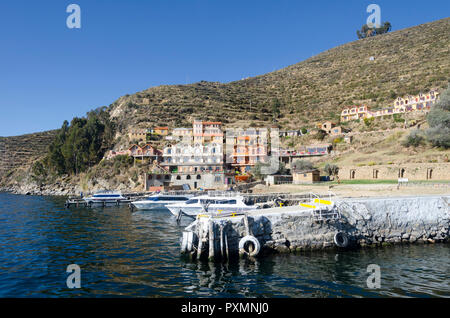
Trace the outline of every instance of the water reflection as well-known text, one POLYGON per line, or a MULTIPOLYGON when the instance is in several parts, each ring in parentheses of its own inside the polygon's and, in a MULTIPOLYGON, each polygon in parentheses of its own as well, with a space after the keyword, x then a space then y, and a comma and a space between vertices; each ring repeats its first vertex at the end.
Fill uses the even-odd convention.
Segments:
POLYGON ((450 245, 404 246, 381 249, 369 249, 339 253, 331 252, 315 252, 292 255, 273 256, 252 261, 243 260, 227 263, 188 262, 179 255, 179 242, 183 228, 191 222, 184 218, 181 224, 177 224, 174 217, 167 211, 138 211, 131 213, 127 207, 118 207, 91 209, 82 208, 64 209, 64 198, 28 197, 0 193, 0 297, 96 297, 109 296, 156 297, 160 296, 177 297, 383 297, 398 296, 407 297, 450 296, 448 270, 450 245), (65 286, 67 265, 73 263, 80 265, 82 272, 82 289, 70 290, 65 286), (381 267, 381 290, 370 290, 366 288, 367 266, 374 263, 381 267))

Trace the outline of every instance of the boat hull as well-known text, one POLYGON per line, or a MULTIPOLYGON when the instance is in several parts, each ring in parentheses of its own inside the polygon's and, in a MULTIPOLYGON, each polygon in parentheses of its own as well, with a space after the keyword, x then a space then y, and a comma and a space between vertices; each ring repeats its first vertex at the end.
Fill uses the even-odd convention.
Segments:
POLYGON ((156 210, 167 209, 166 205, 167 206, 169 204, 173 204, 173 202, 150 202, 138 201, 136 202, 132 202, 132 204, 136 209, 143 210, 156 210))
POLYGON ((184 215, 194 216, 194 217, 200 214, 214 213, 218 214, 219 213, 226 213, 243 212, 257 209, 257 206, 235 207, 209 207, 206 213, 201 206, 186 207, 186 206, 180 207, 182 206, 170 206, 167 207, 174 216, 178 216, 180 210, 184 215))

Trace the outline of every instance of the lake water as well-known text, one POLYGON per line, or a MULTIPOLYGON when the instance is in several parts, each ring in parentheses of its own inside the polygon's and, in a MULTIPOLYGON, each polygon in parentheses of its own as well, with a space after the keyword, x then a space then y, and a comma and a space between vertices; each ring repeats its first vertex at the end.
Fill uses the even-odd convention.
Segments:
POLYGON ((243 260, 229 264, 216 264, 184 261, 180 256, 179 241, 183 227, 190 223, 185 219, 179 226, 169 212, 161 211, 131 213, 127 207, 117 207, 92 209, 82 208, 64 209, 64 198, 23 196, 0 193, 0 297, 113 297, 117 296, 136 297, 369 297, 450 297, 449 277, 450 244, 422 245, 411 245, 340 252, 314 252, 296 255, 277 255, 251 262, 243 260), (66 269, 69 264, 78 264, 81 269, 81 289, 69 289, 66 284, 67 276, 66 269), (368 277, 367 268, 368 264, 378 264, 381 269, 381 289, 367 289, 366 282, 368 277))

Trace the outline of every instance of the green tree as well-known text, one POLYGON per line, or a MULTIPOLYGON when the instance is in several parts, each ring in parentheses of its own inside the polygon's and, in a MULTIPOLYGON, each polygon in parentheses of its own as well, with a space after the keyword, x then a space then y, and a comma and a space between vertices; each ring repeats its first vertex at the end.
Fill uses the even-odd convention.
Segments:
POLYGON ((268 167, 270 165, 259 162, 257 162, 252 168, 250 172, 256 180, 262 180, 263 176, 262 172, 261 171, 264 166, 268 167))
POLYGON ((433 146, 446 148, 450 148, 450 85, 441 95, 439 100, 432 108, 432 109, 426 118, 430 128, 426 132, 427 139, 431 142, 433 146))
POLYGON ((292 169, 295 171, 300 171, 311 170, 315 168, 313 163, 307 160, 297 159, 292 164, 292 169))
POLYGON ((111 147, 114 138, 115 128, 114 124, 110 120, 106 108, 102 107, 87 113, 86 118, 73 118, 70 125, 65 121, 62 127, 49 147, 47 155, 44 161, 48 169, 59 175, 66 173, 69 174, 76 174, 98 163, 103 157, 105 151, 111 147))
POLYGON ((327 175, 330 176, 337 176, 339 172, 339 168, 338 166, 333 164, 327 163, 324 168, 325 173, 329 174, 327 175))
POLYGON ((271 107, 273 116, 275 118, 279 118, 281 110, 280 111, 281 105, 281 103, 278 98, 274 98, 272 101, 271 107))
POLYGON ((392 30, 392 26, 390 22, 384 22, 379 28, 373 27, 371 28, 366 24, 363 25, 360 30, 357 30, 357 35, 358 39, 363 39, 365 38, 374 36, 387 33, 391 31, 392 30))

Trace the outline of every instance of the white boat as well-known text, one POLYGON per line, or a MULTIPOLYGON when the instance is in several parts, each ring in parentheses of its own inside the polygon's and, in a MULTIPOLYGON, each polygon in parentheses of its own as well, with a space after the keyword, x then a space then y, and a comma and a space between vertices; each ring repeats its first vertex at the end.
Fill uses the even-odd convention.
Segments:
POLYGON ((157 195, 150 196, 144 199, 136 201, 130 203, 137 209, 144 210, 161 209, 165 209, 167 205, 177 203, 182 203, 187 201, 193 195, 179 195, 159 194, 155 194, 157 195))
POLYGON ((168 205, 166 206, 174 216, 179 216, 180 211, 184 214, 191 216, 197 216, 198 214, 209 213, 226 213, 243 212, 258 209, 258 206, 245 204, 243 196, 226 196, 228 197, 218 196, 203 195, 201 196, 194 197, 185 202, 168 205))
POLYGON ((118 204, 122 201, 124 201, 128 199, 119 192, 105 191, 101 191, 96 193, 91 196, 82 199, 90 205, 103 205, 118 204))

